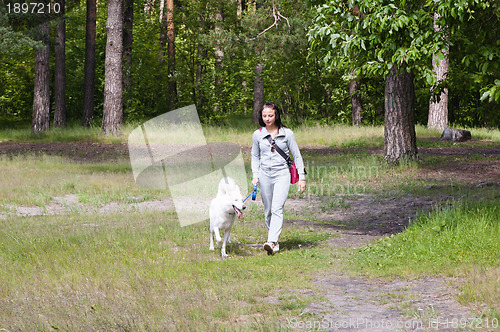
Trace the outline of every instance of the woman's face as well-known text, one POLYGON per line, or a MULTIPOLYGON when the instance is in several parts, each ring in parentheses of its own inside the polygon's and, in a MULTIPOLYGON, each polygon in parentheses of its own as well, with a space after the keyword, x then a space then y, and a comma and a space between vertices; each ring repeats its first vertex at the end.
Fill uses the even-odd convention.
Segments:
POLYGON ((266 126, 270 126, 274 125, 276 119, 275 115, 275 111, 271 108, 270 108, 267 107, 262 110, 262 119, 266 125, 266 126))

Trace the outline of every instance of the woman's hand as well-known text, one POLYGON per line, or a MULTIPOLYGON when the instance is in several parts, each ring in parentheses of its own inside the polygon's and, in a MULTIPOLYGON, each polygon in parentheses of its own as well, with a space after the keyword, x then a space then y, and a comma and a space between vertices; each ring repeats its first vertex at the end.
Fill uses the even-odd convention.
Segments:
POLYGON ((306 181, 304 180, 299 180, 298 183, 298 188, 300 191, 302 195, 306 189, 306 181))
POLYGON ((259 183, 258 178, 259 177, 255 177, 254 179, 253 177, 252 184, 253 186, 258 185, 258 181, 259 183))

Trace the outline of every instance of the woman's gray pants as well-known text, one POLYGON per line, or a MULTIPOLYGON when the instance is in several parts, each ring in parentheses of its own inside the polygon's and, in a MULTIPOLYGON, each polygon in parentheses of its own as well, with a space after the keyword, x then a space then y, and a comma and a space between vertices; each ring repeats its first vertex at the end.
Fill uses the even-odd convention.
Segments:
POLYGON ((259 185, 261 193, 261 197, 264 205, 265 222, 268 229, 268 242, 278 242, 280 234, 282 230, 283 222, 283 208, 289 192, 290 184, 290 173, 288 169, 283 170, 270 175, 268 173, 261 169, 259 173, 259 185))

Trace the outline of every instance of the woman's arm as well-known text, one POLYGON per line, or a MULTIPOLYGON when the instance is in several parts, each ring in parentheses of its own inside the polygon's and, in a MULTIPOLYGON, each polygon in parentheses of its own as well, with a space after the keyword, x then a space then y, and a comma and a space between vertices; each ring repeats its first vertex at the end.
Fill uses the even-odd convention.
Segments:
POLYGON ((288 147, 293 156, 296 167, 299 174, 298 188, 301 193, 303 193, 306 189, 305 171, 304 167, 304 163, 294 135, 292 131, 290 131, 290 135, 287 138, 288 143, 288 147))
POLYGON ((253 143, 251 153, 251 168, 253 176, 252 185, 257 185, 258 183, 258 177, 260 165, 260 148, 258 140, 259 133, 258 135, 257 130, 253 135, 252 139, 253 143))
POLYGON ((297 169, 299 174, 299 181, 304 180, 305 180, 304 163, 294 135, 292 131, 290 131, 288 136, 287 134, 288 147, 292 155, 297 169))

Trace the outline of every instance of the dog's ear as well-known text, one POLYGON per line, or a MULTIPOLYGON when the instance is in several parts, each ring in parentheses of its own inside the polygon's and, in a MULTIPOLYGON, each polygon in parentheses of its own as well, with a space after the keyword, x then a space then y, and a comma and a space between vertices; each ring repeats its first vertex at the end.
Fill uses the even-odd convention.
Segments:
POLYGON ((223 195, 227 195, 228 193, 228 185, 227 181, 224 181, 224 178, 219 184, 219 193, 223 195))
POLYGON ((222 185, 220 188, 220 192, 222 195, 226 195, 228 194, 227 189, 225 185, 222 185))

